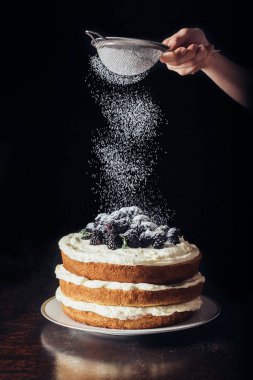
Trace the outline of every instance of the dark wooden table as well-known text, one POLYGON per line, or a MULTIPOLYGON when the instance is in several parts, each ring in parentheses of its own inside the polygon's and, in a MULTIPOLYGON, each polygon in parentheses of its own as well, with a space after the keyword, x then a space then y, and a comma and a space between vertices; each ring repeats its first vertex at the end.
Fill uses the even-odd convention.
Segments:
POLYGON ((22 379, 65 380, 94 379, 98 380, 153 379, 211 379, 215 380, 224 379, 241 379, 248 378, 246 374, 248 342, 244 320, 244 314, 241 302, 223 295, 215 289, 215 293, 207 283, 205 293, 215 297, 222 307, 222 313, 217 320, 205 326, 181 332, 129 338, 99 336, 69 329, 51 323, 42 317, 40 310, 42 302, 53 295, 58 282, 54 279, 54 265, 60 260, 55 255, 53 260, 41 261, 38 269, 25 280, 6 282, 2 285, 1 300, 0 371, 0 379, 8 379, 13 380, 22 379))

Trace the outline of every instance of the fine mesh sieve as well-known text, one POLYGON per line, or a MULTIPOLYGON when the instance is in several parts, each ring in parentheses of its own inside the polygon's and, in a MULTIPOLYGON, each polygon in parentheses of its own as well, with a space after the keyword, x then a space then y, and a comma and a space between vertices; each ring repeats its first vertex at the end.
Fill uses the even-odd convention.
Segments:
POLYGON ((102 62, 109 70, 117 74, 127 76, 138 75, 148 70, 157 63, 160 57, 164 52, 169 50, 168 46, 157 42, 139 39, 116 37, 104 37, 97 32, 87 31, 86 32, 92 39, 91 44, 95 47, 102 62), (96 38, 93 38, 95 34, 96 38))

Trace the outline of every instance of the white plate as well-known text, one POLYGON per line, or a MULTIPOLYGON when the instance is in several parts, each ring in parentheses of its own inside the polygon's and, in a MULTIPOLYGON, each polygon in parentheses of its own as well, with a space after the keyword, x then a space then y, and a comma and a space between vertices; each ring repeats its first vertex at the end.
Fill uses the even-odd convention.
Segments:
POLYGON ((200 310, 196 311, 192 317, 186 321, 172 326, 164 327, 160 328, 127 330, 119 329, 100 328, 87 325, 76 322, 65 315, 62 309, 61 304, 57 301, 55 297, 51 297, 42 304, 41 308, 41 312, 43 316, 52 322, 70 328, 85 331, 91 333, 99 333, 101 334, 129 336, 134 335, 143 335, 163 333, 172 332, 191 328, 199 326, 207 323, 217 318, 220 313, 220 309, 219 305, 215 301, 208 297, 202 296, 201 298, 203 302, 200 310))

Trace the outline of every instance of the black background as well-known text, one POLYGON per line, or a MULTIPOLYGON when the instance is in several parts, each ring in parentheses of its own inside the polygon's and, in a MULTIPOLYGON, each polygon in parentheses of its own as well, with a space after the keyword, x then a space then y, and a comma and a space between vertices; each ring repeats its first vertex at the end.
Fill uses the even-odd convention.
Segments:
MULTIPOLYGON (((204 1, 107 1, 67 1, 9 2, 4 14, 2 56, 4 67, 1 71, 4 98, 1 127, 0 193, 1 201, 1 279, 27 279, 38 265, 42 264, 41 255, 50 262, 50 254, 46 244, 54 244, 57 253, 57 241, 62 235, 80 229, 97 214, 97 206, 91 190, 91 171, 88 165, 91 146, 91 132, 104 123, 99 107, 93 102, 84 80, 88 69, 88 58, 94 51, 84 31, 90 29, 109 35, 140 37, 160 41, 182 27, 196 26, 204 29, 215 46, 237 62, 252 67, 249 55, 252 41, 250 13, 243 1, 238 2, 204 1)), ((169 207, 176 211, 175 223, 183 229, 185 237, 199 246, 204 254, 203 271, 215 285, 232 296, 240 297, 250 280, 247 260, 252 255, 250 221, 251 217, 250 172, 252 114, 229 98, 201 73, 185 78, 169 71, 159 62, 146 80, 164 112, 169 124, 161 126, 161 146, 169 152, 158 169, 159 187, 167 199, 169 207)))

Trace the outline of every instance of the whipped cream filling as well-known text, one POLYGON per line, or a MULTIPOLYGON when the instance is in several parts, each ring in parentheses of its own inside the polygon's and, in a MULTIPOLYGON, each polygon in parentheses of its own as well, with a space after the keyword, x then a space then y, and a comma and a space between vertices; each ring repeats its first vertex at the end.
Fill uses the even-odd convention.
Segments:
POLYGON ((65 296, 59 286, 56 292, 56 299, 64 305, 80 311, 92 312, 108 318, 116 318, 122 320, 137 318, 145 315, 162 316, 167 316, 171 315, 176 312, 194 311, 200 309, 202 302, 200 297, 198 297, 193 300, 188 302, 175 305, 162 306, 144 307, 131 307, 99 305, 94 303, 90 303, 82 301, 78 301, 69 297, 65 296))
POLYGON ((88 278, 77 275, 70 272, 61 264, 56 266, 55 272, 57 278, 76 285, 83 286, 90 288, 104 288, 114 290, 123 290, 127 291, 132 290, 155 291, 174 289, 186 288, 194 286, 200 283, 204 283, 206 278, 199 273, 188 279, 183 282, 177 284, 163 285, 159 285, 144 283, 129 283, 113 282, 97 280, 89 280, 88 278))
POLYGON ((167 244, 163 249, 155 249, 154 247, 142 248, 122 248, 114 250, 109 249, 106 245, 90 245, 89 240, 85 240, 81 239, 81 235, 78 233, 72 233, 62 238, 59 242, 60 249, 68 256, 72 259, 81 262, 107 263, 121 265, 147 265, 158 266, 176 264, 189 261, 193 259, 199 255, 199 249, 193 244, 191 244, 183 239, 181 239, 179 244, 167 244))

